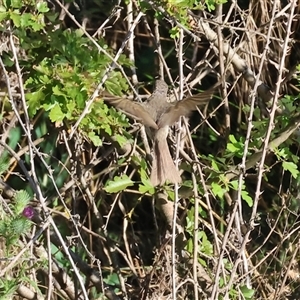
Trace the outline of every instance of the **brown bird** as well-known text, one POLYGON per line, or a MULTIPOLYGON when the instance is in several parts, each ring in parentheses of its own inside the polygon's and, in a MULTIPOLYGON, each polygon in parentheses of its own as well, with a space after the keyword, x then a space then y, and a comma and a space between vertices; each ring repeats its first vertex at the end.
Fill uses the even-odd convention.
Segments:
POLYGON ((215 90, 219 83, 206 91, 184 99, 175 103, 171 103, 167 102, 168 85, 162 80, 156 80, 155 89, 152 95, 143 103, 137 103, 125 98, 119 98, 114 96, 104 97, 104 100, 124 112, 129 116, 139 121, 143 124, 151 128, 155 129, 154 141, 153 146, 154 153, 151 173, 150 176, 151 183, 155 186, 162 185, 167 181, 174 183, 181 183, 181 176, 174 163, 170 153, 167 141, 168 131, 169 127, 179 120, 180 116, 187 116, 200 105, 206 104, 212 97, 215 90))

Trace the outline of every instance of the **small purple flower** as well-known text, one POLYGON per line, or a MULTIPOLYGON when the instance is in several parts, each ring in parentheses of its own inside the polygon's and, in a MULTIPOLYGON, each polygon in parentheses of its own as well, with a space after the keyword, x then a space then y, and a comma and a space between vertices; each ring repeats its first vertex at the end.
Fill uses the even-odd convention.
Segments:
POLYGON ((25 207, 22 213, 23 216, 29 219, 32 219, 34 215, 34 209, 30 206, 26 207, 25 207))

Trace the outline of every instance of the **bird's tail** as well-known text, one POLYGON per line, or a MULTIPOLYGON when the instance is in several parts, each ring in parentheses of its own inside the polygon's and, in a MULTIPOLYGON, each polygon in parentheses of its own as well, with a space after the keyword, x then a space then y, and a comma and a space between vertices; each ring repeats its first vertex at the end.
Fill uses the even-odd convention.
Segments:
POLYGON ((174 184, 177 183, 181 183, 181 178, 179 170, 176 167, 171 156, 166 138, 160 139, 156 138, 154 144, 154 151, 152 167, 150 178, 151 182, 154 186, 162 185, 167 181, 174 184))

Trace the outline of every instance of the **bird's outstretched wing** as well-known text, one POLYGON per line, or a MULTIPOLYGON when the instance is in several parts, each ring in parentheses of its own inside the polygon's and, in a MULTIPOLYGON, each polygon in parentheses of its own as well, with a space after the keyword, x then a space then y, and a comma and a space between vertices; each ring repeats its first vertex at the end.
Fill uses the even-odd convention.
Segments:
POLYGON ((216 87, 220 84, 217 84, 208 90, 203 92, 186 98, 180 101, 177 101, 176 104, 170 106, 166 111, 160 118, 158 123, 158 127, 161 128, 165 126, 170 126, 174 124, 175 122, 179 120, 180 116, 188 116, 192 111, 197 110, 197 107, 208 103, 208 102, 212 97, 216 89, 216 87))
POLYGON ((158 126, 151 116, 143 106, 136 102, 132 101, 128 99, 115 96, 105 93, 105 95, 103 95, 103 100, 113 106, 120 110, 130 117, 135 119, 147 126, 158 130, 158 126))

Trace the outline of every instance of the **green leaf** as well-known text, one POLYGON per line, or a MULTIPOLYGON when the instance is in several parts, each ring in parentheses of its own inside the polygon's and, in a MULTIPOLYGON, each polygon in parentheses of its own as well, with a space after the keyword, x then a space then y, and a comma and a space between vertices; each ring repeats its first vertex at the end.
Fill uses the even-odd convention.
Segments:
POLYGON ((14 10, 16 11, 14 11, 10 13, 10 17, 16 27, 20 27, 21 23, 21 17, 18 11, 14 10))
POLYGON ((22 6, 22 0, 11 0, 11 6, 15 8, 21 8, 22 6))
POLYGON ((89 132, 88 135, 89 139, 90 138, 94 145, 98 147, 98 146, 102 146, 102 142, 99 136, 95 134, 97 133, 94 132, 89 132))
POLYGON ((36 113, 39 108, 40 108, 41 102, 45 97, 46 96, 42 90, 38 90, 38 91, 26 94, 26 98, 28 101, 29 108, 28 109, 30 117, 33 117, 36 113))
POLYGON ((14 235, 20 235, 24 233, 25 233, 29 226, 30 222, 22 216, 21 217, 17 217, 17 218, 12 220, 10 225, 14 235))
POLYGON ((169 31, 170 36, 172 39, 180 37, 179 36, 179 32, 180 32, 178 27, 176 26, 171 29, 169 31))
POLYGON ((4 155, 2 154, 0 158, 0 175, 1 175, 8 170, 10 163, 9 165, 9 160, 6 155, 4 155))
POLYGON ((4 20, 8 15, 8 13, 6 12, 0 12, 0 22, 4 20))
POLYGON ((74 111, 75 111, 76 105, 77 104, 73 101, 69 102, 68 102, 66 106, 67 108, 66 117, 68 120, 72 120, 74 111))
POLYGON ((252 207, 253 205, 253 200, 249 195, 249 193, 245 190, 244 189, 241 193, 241 196, 243 200, 247 203, 249 207, 252 207))
POLYGON ((108 180, 108 181, 105 188, 103 189, 108 193, 116 193, 125 189, 130 186, 134 186, 134 182, 125 174, 121 176, 116 176, 115 175, 114 180, 108 180))
POLYGON ((147 193, 151 193, 149 194, 154 195, 155 191, 155 189, 151 183, 149 179, 143 178, 141 178, 141 180, 143 184, 139 184, 139 191, 144 194, 147 193))
POLYGON ((4 220, 0 220, 0 236, 6 236, 7 232, 8 234, 8 229, 9 225, 6 219, 2 219, 4 220))
POLYGON ((211 161, 212 165, 211 165, 213 170, 218 171, 219 171, 219 168, 215 160, 212 160, 212 163, 211 161))
POLYGON ((232 187, 234 190, 238 190, 239 185, 238 180, 234 180, 230 181, 231 188, 232 187))
POLYGON ((38 12, 43 13, 45 13, 49 11, 49 7, 48 9, 47 4, 46 2, 38 2, 36 6, 36 7, 38 11, 38 12))
POLYGON ((64 96, 67 95, 63 92, 62 92, 63 90, 61 86, 56 85, 52 87, 52 91, 54 95, 60 96, 64 96))
POLYGON ((284 170, 289 171, 291 173, 292 177, 296 179, 299 173, 298 169, 296 164, 292 162, 285 162, 285 160, 282 164, 284 170))
POLYGON ((116 140, 121 147, 122 147, 129 142, 130 142, 126 137, 126 136, 118 134, 115 135, 116 140))
POLYGON ((59 122, 63 121, 64 117, 65 119, 65 114, 63 113, 59 104, 57 102, 51 110, 50 109, 49 117, 52 122, 59 122))
POLYGON ((20 17, 20 26, 24 27, 28 27, 31 23, 31 21, 32 15, 28 13, 23 13, 20 17))
POLYGON ((107 284, 114 286, 119 286, 120 284, 119 278, 117 274, 115 273, 108 275, 107 277, 102 280, 107 284))
POLYGON ((23 211, 25 207, 29 202, 31 200, 31 196, 29 195, 27 191, 23 190, 19 190, 15 195, 14 198, 16 202, 14 208, 15 215, 16 214, 21 214, 23 211))
POLYGON ((242 286, 241 285, 240 290, 242 294, 245 298, 246 300, 250 300, 253 299, 254 293, 255 295, 255 290, 251 289, 250 289, 246 286, 242 286))
POLYGON ((211 188, 214 195, 220 197, 218 198, 223 198, 224 194, 226 191, 226 189, 225 189, 219 184, 213 182, 211 185, 211 188))

